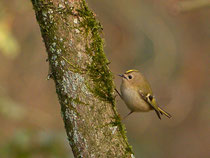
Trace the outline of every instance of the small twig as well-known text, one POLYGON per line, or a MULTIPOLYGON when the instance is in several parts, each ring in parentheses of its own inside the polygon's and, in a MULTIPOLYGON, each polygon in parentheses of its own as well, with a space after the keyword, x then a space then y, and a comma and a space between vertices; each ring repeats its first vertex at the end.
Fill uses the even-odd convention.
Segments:
POLYGON ((122 99, 123 99, 122 96, 119 91, 115 88, 115 90, 121 98, 122 99))

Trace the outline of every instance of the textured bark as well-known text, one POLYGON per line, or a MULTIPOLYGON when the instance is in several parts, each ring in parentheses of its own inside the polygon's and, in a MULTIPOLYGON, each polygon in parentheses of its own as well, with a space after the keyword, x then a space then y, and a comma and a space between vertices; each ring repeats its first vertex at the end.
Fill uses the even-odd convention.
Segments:
POLYGON ((107 157, 114 158, 133 157, 132 150, 127 141, 124 128, 121 123, 121 121, 115 108, 115 103, 113 77, 107 65, 109 63, 104 54, 103 47, 103 41, 100 36, 102 28, 100 24, 95 18, 94 14, 89 10, 84 0, 32 0, 33 5, 40 28, 43 39, 47 50, 50 69, 50 75, 48 76, 53 78, 56 86, 56 90, 59 100, 66 131, 69 141, 75 157, 96 158, 107 157))

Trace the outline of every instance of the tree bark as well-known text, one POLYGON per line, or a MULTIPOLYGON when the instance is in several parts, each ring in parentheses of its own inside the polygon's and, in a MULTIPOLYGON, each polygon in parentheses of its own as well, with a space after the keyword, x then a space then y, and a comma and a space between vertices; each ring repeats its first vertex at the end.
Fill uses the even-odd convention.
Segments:
POLYGON ((87 158, 101 158, 106 157, 115 158, 134 157, 132 150, 127 141, 124 127, 121 123, 121 120, 116 110, 115 103, 113 77, 108 67, 109 62, 104 55, 103 45, 103 41, 100 35, 102 30, 100 23, 96 19, 94 14, 89 9, 86 4, 85 0, 31 0, 35 11, 37 20, 39 24, 48 55, 50 71, 49 77, 52 77, 56 86, 56 90, 59 100, 61 106, 61 110, 69 143, 76 158, 82 157, 87 158))

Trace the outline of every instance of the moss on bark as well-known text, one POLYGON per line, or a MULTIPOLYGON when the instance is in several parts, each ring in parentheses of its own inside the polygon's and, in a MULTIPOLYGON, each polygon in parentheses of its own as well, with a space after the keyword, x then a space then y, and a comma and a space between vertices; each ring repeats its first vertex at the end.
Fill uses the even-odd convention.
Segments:
POLYGON ((103 48, 103 40, 100 35, 102 30, 102 27, 95 17, 92 11, 87 6, 85 0, 72 0, 68 1, 56 0, 32 0, 37 20, 39 24, 44 42, 47 50, 51 75, 54 80, 56 87, 56 91, 61 105, 61 109, 67 135, 75 157, 121 157, 132 157, 133 153, 131 148, 128 143, 126 138, 125 131, 115 107, 113 76, 108 67, 109 62, 105 56, 103 48))

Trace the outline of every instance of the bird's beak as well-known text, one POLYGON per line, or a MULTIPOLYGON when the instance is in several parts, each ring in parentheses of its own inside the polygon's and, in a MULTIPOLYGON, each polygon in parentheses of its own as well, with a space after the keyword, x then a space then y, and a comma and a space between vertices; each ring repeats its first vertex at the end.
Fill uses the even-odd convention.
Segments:
POLYGON ((122 77, 126 79, 128 79, 123 75, 125 74, 119 74, 118 76, 122 77))

